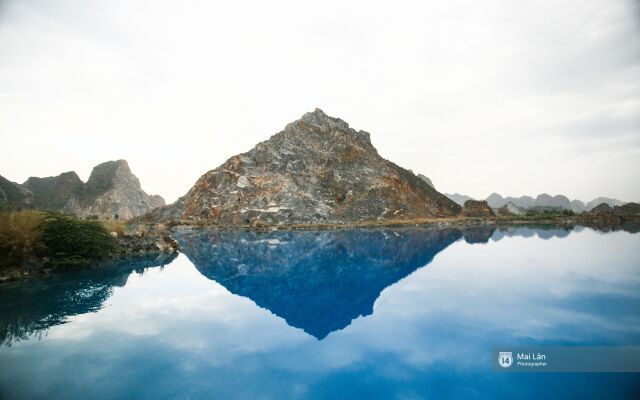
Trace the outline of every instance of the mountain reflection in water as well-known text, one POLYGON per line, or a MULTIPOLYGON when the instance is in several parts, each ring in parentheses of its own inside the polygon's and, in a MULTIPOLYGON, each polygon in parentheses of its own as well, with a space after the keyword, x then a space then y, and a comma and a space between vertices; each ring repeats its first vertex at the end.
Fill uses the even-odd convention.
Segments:
POLYGON ((623 346, 640 344, 640 265, 638 261, 639 235, 622 232, 601 233, 590 229, 479 226, 474 228, 429 229, 421 227, 319 231, 286 231, 266 232, 201 229, 176 229, 175 234, 185 252, 173 260, 144 259, 124 260, 109 267, 60 274, 0 285, 0 334, 5 345, 0 347, 0 398, 38 399, 185 398, 199 399, 294 398, 451 398, 533 399, 546 398, 638 398, 640 383, 634 374, 508 374, 494 372, 491 349, 504 346, 623 346))
MULTIPOLYGON (((409 275, 417 269, 430 263, 437 254, 461 238, 470 243, 486 243, 496 232, 496 227, 489 226, 480 227, 432 229, 416 227, 412 228, 322 231, 281 231, 267 232, 199 229, 183 231, 176 236, 188 258, 204 276, 219 283, 234 294, 250 298, 259 306, 282 318, 291 326, 301 329, 320 340, 332 332, 347 327, 355 318, 372 314, 375 301, 384 289, 409 275)), ((539 236, 545 238, 567 236, 568 230, 555 228, 540 231, 539 236)), ((518 230, 498 231, 500 237, 517 234, 518 230)))
MULTIPOLYGON (((437 254, 461 238, 468 243, 487 243, 490 238, 496 242, 506 236, 538 236, 544 239, 567 236, 571 230, 560 228, 497 228, 490 226, 434 229, 418 227, 409 228, 318 231, 284 231, 266 232, 231 230, 187 229, 174 233, 184 252, 202 275, 221 284, 233 294, 246 297, 285 320, 291 326, 301 329, 320 340, 332 332, 347 327, 355 318, 372 314, 374 303, 382 291, 420 268, 429 264, 437 254)), ((57 274, 44 278, 3 284, 0 288, 0 344, 6 345, 45 333, 52 326, 63 324, 72 316, 99 311, 113 292, 113 287, 124 287, 131 273, 143 273, 145 269, 169 264, 176 256, 159 256, 121 260, 100 268, 57 274)))

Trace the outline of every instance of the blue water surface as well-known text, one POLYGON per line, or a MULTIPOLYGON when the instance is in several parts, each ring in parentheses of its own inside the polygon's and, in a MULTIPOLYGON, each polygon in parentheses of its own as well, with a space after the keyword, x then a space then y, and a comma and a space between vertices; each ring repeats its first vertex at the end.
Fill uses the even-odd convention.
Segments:
POLYGON ((233 230, 184 229, 174 233, 184 250, 178 257, 137 258, 86 271, 55 274, 46 278, 0 285, 0 398, 5 399, 447 399, 573 399, 640 399, 640 374, 592 373, 495 373, 492 349, 511 346, 544 345, 592 346, 640 345, 640 235, 623 231, 604 233, 589 229, 495 228, 491 227, 430 229, 418 228, 260 232, 233 230))

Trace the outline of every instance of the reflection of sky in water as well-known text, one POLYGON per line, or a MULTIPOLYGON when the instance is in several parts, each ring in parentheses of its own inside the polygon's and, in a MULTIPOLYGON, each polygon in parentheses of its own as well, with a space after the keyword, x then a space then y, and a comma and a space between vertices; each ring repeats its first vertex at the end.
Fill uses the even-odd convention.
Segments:
MULTIPOLYGON (((487 244, 469 244, 463 240, 450 240, 426 268, 419 268, 382 291, 373 306, 373 314, 356 318, 343 329, 334 330, 321 340, 287 324, 286 319, 257 306, 250 298, 231 294, 226 287, 203 276, 183 254, 166 267, 131 273, 123 287, 116 286, 100 311, 69 316, 67 324, 53 326, 38 340, 17 341, 0 349, 0 397, 13 398, 298 398, 537 398, 632 398, 639 392, 640 378, 630 374, 498 374, 491 371, 490 350, 497 346, 515 344, 640 345, 640 235, 621 232, 605 234, 584 230, 561 237, 526 230, 507 233, 495 232, 487 244)), ((251 286, 244 292, 261 297, 265 288, 251 286)), ((238 281, 235 275, 227 283, 255 284, 263 279, 238 281)), ((270 251, 253 246, 260 261, 270 251)), ((358 253, 347 244, 347 254, 358 253)), ((304 279, 294 274, 288 279, 304 279)))

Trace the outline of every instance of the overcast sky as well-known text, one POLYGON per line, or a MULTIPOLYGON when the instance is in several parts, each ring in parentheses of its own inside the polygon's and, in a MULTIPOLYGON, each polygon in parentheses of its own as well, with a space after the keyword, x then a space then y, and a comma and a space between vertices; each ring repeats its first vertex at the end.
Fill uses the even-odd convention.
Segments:
POLYGON ((20 183, 30 176, 49 176, 73 169, 86 181, 93 165, 108 160, 126 158, 147 192, 164 196, 170 203, 187 191, 198 177, 235 154, 246 151, 316 106, 360 129, 370 132, 373 144, 386 159, 430 177, 441 192, 459 192, 483 198, 495 191, 505 195, 563 194, 586 201, 603 194, 629 201, 640 201, 640 3, 632 0, 524 1, 321 1, 239 1, 235 2, 177 1, 0 0, 0 174, 20 183))

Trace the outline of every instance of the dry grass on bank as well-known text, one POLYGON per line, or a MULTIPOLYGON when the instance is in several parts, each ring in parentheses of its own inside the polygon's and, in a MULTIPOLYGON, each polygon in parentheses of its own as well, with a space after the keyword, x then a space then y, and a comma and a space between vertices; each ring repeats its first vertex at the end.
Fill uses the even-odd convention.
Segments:
POLYGON ((100 221, 109 232, 114 232, 119 236, 123 236, 125 233, 126 226, 125 222, 121 221, 111 220, 102 220, 100 221))
POLYGON ((42 265, 47 264, 54 267, 67 265, 72 267, 86 264, 90 261, 106 258, 120 250, 119 245, 109 232, 115 231, 124 233, 124 223, 115 223, 107 227, 102 222, 90 220, 83 220, 68 214, 31 210, 9 211, 0 211, 0 268, 23 268, 35 265, 42 265))
POLYGON ((0 260, 0 268, 3 264, 16 263, 23 263, 29 259, 32 255, 42 250, 42 243, 41 238, 44 225, 45 214, 39 211, 31 210, 22 210, 20 211, 8 211, 0 212, 0 253, 2 256, 0 260))

